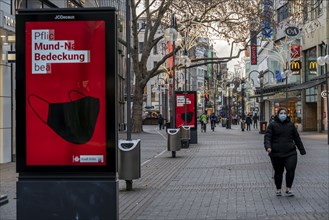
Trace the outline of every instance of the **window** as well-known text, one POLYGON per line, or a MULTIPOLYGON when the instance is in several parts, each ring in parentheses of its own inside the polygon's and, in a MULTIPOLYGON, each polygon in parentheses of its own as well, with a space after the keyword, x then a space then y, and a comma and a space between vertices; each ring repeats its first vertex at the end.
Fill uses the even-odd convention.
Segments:
POLYGON ((304 23, 314 20, 321 16, 323 13, 323 1, 317 0, 307 0, 309 1, 305 1, 303 11, 303 19, 304 23))
POLYGON ((157 101, 156 98, 156 94, 158 93, 152 91, 155 91, 156 88, 157 90, 156 85, 151 85, 151 100, 152 102, 156 102, 157 101))
POLYGON ((144 42, 139 42, 139 53, 142 53, 143 52, 144 42))
POLYGON ((153 53, 154 55, 158 54, 158 48, 156 44, 153 48, 153 53))
POLYGON ((289 5, 288 3, 284 5, 277 10, 277 17, 278 23, 288 18, 289 14, 289 5))
MULTIPOLYGON (((314 47, 307 50, 305 52, 305 81, 308 81, 315 77, 316 77, 317 73, 316 51, 316 47, 314 47)), ((316 86, 305 90, 307 91, 306 92, 305 97, 305 102, 309 103, 316 102, 317 102, 317 88, 316 86)))
POLYGON ((311 87, 313 88, 306 89, 305 100, 306 104, 307 103, 317 102, 317 87, 311 87))

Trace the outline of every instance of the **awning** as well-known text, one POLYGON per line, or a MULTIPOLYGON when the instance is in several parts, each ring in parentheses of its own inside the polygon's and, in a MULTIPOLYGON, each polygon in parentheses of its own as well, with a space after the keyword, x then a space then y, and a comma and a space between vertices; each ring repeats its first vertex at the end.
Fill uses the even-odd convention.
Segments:
POLYGON ((327 80, 324 78, 325 79, 321 78, 323 79, 312 80, 308 81, 293 87, 289 88, 288 87, 288 91, 293 91, 306 89, 314 87, 325 82, 327 80))
POLYGON ((258 94, 256 95, 263 93, 264 95, 266 94, 275 93, 279 92, 286 91, 286 88, 289 88, 287 89, 297 86, 297 84, 295 83, 288 83, 290 84, 285 85, 287 84, 274 85, 266 87, 265 87, 262 89, 259 87, 256 88, 255 94, 258 94))

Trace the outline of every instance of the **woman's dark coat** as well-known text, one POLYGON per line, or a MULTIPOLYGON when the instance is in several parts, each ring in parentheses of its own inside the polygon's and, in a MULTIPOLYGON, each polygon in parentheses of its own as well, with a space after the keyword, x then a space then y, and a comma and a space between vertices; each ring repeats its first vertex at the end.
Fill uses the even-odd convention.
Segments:
POLYGON ((292 122, 291 122, 289 116, 285 121, 281 122, 276 115, 274 121, 270 123, 265 134, 264 139, 264 146, 266 151, 269 148, 273 149, 269 155, 271 157, 286 157, 297 154, 296 147, 297 147, 302 155, 306 154, 306 152, 297 130, 292 122))

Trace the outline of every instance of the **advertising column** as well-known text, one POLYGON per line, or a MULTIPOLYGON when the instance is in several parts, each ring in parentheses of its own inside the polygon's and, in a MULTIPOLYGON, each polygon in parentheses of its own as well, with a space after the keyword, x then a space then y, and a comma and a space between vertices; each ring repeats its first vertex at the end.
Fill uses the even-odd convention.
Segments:
POLYGON ((117 219, 118 213, 116 166, 117 131, 116 124, 116 50, 116 18, 114 9, 90 9, 92 10, 56 11, 51 10, 33 11, 20 11, 17 17, 17 128, 17 170, 19 177, 17 184, 17 219, 51 219, 55 215, 60 219, 92 219, 97 215, 99 219, 117 219), (91 203, 90 196, 95 197, 91 203))

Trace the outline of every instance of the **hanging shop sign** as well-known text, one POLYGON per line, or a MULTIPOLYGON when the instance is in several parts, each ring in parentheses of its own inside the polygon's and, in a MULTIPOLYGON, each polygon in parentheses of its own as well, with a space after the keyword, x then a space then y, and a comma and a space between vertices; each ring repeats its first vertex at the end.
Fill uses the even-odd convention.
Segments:
POLYGON ((295 59, 300 57, 301 55, 301 46, 298 44, 294 44, 290 46, 290 54, 291 58, 295 59))
POLYGON ((182 126, 189 126, 192 128, 196 128, 197 126, 197 121, 196 117, 197 113, 197 109, 196 92, 194 91, 189 91, 185 92, 181 91, 176 91, 175 94, 175 101, 176 123, 176 127, 179 128, 182 126))
POLYGON ((116 19, 115 10, 78 10, 61 12, 51 11, 25 11, 17 15, 17 61, 17 147, 17 168, 19 172, 103 172, 116 173, 116 119, 115 115, 116 95, 115 89, 116 85, 116 19))
POLYGON ((250 55, 251 65, 257 65, 257 32, 255 31, 251 31, 251 39, 250 44, 251 42, 250 49, 250 55))
POLYGON ((291 61, 290 64, 290 70, 294 72, 296 71, 300 71, 302 67, 302 63, 298 60, 293 60, 295 61, 291 61))
POLYGON ((297 36, 299 34, 299 30, 298 28, 293 26, 290 26, 285 29, 285 34, 290 37, 297 36))

